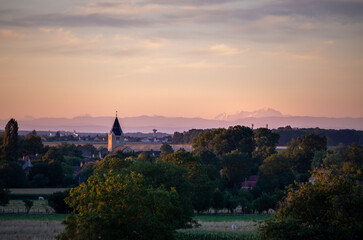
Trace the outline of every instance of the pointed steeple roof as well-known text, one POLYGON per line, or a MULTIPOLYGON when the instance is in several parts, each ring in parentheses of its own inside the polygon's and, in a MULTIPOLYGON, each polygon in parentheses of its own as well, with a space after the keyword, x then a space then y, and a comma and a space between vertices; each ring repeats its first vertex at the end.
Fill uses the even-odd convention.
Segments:
POLYGON ((117 114, 112 128, 110 132, 111 134, 113 131, 114 135, 119 136, 122 134, 122 130, 118 120, 117 116, 117 114))

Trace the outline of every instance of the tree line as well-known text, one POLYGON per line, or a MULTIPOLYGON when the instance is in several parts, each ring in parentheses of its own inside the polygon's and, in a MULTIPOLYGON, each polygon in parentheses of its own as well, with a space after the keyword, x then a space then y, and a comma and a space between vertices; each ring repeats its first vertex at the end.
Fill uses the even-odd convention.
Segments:
MULTIPOLYGON (((50 187, 73 187, 79 184, 73 176, 73 167, 78 167, 83 160, 82 153, 74 144, 64 143, 55 147, 44 146, 40 138, 37 134, 35 130, 25 136, 18 136, 18 125, 16 120, 12 119, 7 123, 4 132, 0 134, 0 159, 0 182, 7 188, 31 187, 35 188, 50 187), (22 169, 27 163, 29 157, 32 167, 28 169, 22 169), (22 156, 27 156, 23 161, 22 156)), ((91 152, 95 153, 96 149, 91 145, 83 146, 91 152)))
MULTIPOLYGON (((336 146, 340 144, 348 145, 354 143, 361 145, 363 144, 363 131, 348 129, 339 130, 331 129, 309 128, 292 128, 291 126, 281 127, 277 129, 272 129, 272 131, 276 133, 280 136, 277 146, 285 146, 293 139, 309 134, 313 134, 318 135, 322 137, 326 137, 328 146, 336 146)), ((210 130, 200 129, 190 129, 192 130, 181 132, 174 132, 172 140, 172 144, 192 144, 193 139, 198 137, 199 134, 210 130)))

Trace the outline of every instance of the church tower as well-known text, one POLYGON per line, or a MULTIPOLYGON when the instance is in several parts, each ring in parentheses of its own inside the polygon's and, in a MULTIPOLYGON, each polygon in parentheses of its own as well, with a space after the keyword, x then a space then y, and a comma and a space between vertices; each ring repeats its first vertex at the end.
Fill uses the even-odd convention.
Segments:
POLYGON ((124 144, 124 135, 123 133, 117 117, 117 111, 116 114, 116 118, 115 118, 113 126, 109 134, 108 135, 108 151, 110 152, 117 147, 125 145, 124 144))

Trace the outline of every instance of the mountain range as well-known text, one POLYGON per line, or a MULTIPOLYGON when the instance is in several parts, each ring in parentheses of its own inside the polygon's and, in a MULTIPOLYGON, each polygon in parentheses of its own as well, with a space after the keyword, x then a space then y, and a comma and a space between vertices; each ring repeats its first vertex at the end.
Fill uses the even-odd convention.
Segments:
MULTIPOLYGON (((273 128, 283 127, 288 125, 299 128, 313 128, 317 127, 327 129, 350 129, 363 130, 363 118, 336 118, 322 117, 300 116, 287 116, 276 110, 269 108, 259 110, 250 112, 246 111, 242 111, 236 114, 229 115, 225 113, 220 114, 213 119, 177 117, 153 116, 144 116, 119 118, 121 126, 124 132, 142 132, 147 133, 157 128, 158 132, 172 133, 176 131, 186 131, 194 128, 199 129, 206 129, 222 127, 227 127, 237 125, 242 125, 251 127, 253 123, 254 128, 264 127, 273 128)), ((18 121, 19 130, 40 130, 45 131, 49 130, 54 131, 61 130, 65 131, 90 132, 105 133, 109 131, 114 121, 114 117, 94 117, 87 115, 71 118, 37 118, 27 117, 18 121)), ((9 119, 0 120, 0 129, 4 129, 6 124, 9 119)))

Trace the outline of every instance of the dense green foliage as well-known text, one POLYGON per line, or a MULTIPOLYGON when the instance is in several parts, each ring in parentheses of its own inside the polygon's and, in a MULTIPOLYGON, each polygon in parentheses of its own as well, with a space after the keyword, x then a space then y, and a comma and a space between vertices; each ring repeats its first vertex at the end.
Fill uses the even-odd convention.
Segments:
POLYGON ((0 206, 5 206, 9 203, 10 197, 10 191, 8 189, 4 188, 4 186, 2 182, 0 180, 0 206))
POLYGON ((191 144, 193 140, 193 139, 198 137, 200 133, 207 131, 209 130, 197 129, 192 129, 186 132, 185 131, 182 133, 176 132, 175 131, 173 135, 172 142, 174 144, 191 144))
POLYGON ((174 220, 178 228, 186 227, 192 220, 193 212, 193 203, 192 201, 193 187, 192 183, 188 179, 188 168, 180 166, 174 163, 163 162, 161 161, 157 161, 152 163, 148 162, 136 162, 128 167, 123 169, 123 172, 127 174, 127 173, 134 172, 143 175, 143 184, 150 187, 154 188, 158 188, 163 187, 166 189, 176 191, 178 194, 178 199, 173 203, 176 208, 180 210, 178 218, 174 220))
POLYGON ((221 163, 222 167, 221 173, 221 177, 226 180, 227 184, 226 185, 230 187, 237 186, 241 183, 241 181, 250 175, 251 166, 252 164, 252 160, 250 156, 248 154, 235 151, 233 151, 233 152, 225 154, 222 157, 221 163))
POLYGON ((317 135, 310 134, 302 136, 296 139, 292 139, 292 140, 288 145, 288 150, 286 151, 286 155, 289 161, 289 164, 292 171, 298 173, 307 173, 311 169, 311 165, 314 154, 317 151, 327 150, 327 141, 325 137, 321 137, 317 135))
POLYGON ((298 184, 296 189, 290 189, 288 196, 282 203, 274 220, 271 220, 260 226, 260 232, 262 239, 341 239, 361 239, 363 232, 363 194, 363 188, 357 180, 357 175, 338 171, 333 169, 320 169, 313 172, 313 176, 314 180, 313 184, 309 183, 302 183, 298 184))
POLYGON ((203 132, 199 134, 198 138, 193 139, 193 148, 203 150, 208 150, 212 151, 218 155, 224 154, 236 150, 243 153, 246 153, 251 156, 255 148, 255 143, 253 137, 253 132, 250 128, 243 126, 234 126, 227 129, 221 128, 203 132))
POLYGON ((69 190, 65 190, 67 191, 62 191, 64 192, 59 191, 49 195, 48 200, 48 205, 54 209, 56 213, 61 214, 66 214, 71 212, 73 210, 66 204, 65 200, 69 195, 69 190))
POLYGON ((169 191, 162 187, 154 188, 144 185, 142 175, 131 172, 130 174, 124 175, 111 171, 102 176, 94 175, 85 183, 76 188, 71 190, 67 203, 76 210, 66 218, 64 223, 66 226, 66 231, 57 238, 60 239, 131 239, 139 240, 148 239, 173 239, 175 229, 178 223, 180 211, 173 203, 178 200, 178 194, 175 190, 169 191))
MULTIPOLYGON (((285 146, 294 138, 298 138, 304 135, 311 134, 322 136, 327 138, 327 142, 329 146, 337 146, 341 143, 348 145, 354 143, 361 145, 363 144, 363 131, 349 129, 339 130, 331 129, 309 128, 293 128, 289 126, 281 127, 272 131, 280 136, 277 145, 281 146, 285 146)), ((175 132, 173 136, 172 143, 175 144, 191 144, 194 138, 197 138, 201 132, 210 131, 208 130, 197 129, 193 129, 186 132, 175 132)))
POLYGON ((287 185, 292 184, 295 178, 289 166, 289 162, 285 155, 281 154, 273 154, 265 159, 262 164, 259 168, 260 172, 260 175, 255 191, 270 193, 274 192, 277 189, 283 190, 287 185))
POLYGON ((26 179, 25 177, 25 173, 24 172, 19 164, 13 161, 0 161, 0 181, 3 182, 3 183, 6 188, 10 188, 23 187, 26 179))

